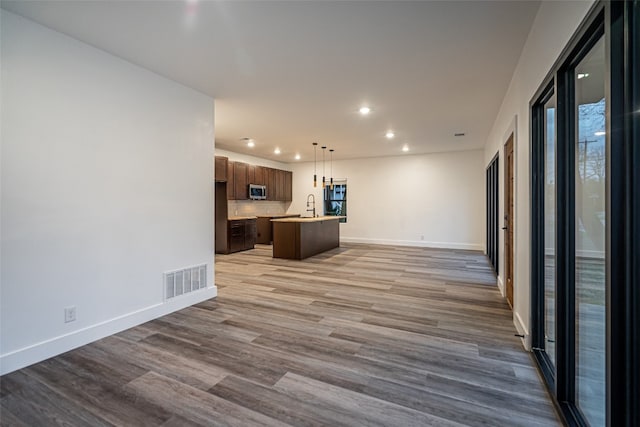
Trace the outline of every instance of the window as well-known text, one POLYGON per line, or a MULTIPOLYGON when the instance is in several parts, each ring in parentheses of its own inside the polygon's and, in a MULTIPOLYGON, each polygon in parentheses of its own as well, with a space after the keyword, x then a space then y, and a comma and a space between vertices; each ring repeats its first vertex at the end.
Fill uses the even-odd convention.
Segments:
POLYGON ((331 216, 344 216, 339 221, 346 224, 347 218, 347 185, 346 180, 341 180, 339 181, 334 181, 333 188, 329 185, 326 186, 324 190, 324 214, 331 216))

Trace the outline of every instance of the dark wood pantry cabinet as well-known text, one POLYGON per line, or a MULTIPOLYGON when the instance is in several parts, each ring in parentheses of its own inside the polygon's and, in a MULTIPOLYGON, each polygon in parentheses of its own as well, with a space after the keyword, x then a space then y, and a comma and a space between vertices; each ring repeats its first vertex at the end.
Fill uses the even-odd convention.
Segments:
POLYGON ((214 166, 214 174, 216 182, 226 182, 228 173, 228 157, 216 156, 214 166))

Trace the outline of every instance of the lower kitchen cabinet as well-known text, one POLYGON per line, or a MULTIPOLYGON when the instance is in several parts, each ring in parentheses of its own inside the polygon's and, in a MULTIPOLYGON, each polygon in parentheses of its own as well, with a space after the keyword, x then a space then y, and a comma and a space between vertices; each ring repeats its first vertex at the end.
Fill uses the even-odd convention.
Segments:
POLYGON ((231 253, 251 249, 253 249, 256 242, 256 218, 249 218, 245 219, 228 219, 228 232, 227 234, 228 238, 227 253, 231 253))

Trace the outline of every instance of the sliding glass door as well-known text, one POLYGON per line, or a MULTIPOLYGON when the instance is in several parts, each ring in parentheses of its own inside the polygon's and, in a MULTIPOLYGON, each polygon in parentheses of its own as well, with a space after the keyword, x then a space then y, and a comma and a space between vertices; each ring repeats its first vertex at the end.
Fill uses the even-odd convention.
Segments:
POLYGON ((544 379, 567 424, 595 426, 640 426, 640 178, 640 1, 596 3, 531 102, 531 221, 532 346, 534 355, 544 379))
POLYGON ((575 106, 574 115, 577 129, 574 148, 575 166, 574 180, 575 184, 575 219, 575 310, 576 314, 575 337, 575 354, 576 404, 591 426, 601 426, 605 424, 605 351, 606 223, 607 219, 606 202, 607 153, 605 75, 604 37, 601 37, 573 70, 575 106))
POLYGON ((555 306, 556 298, 556 248, 555 244, 556 222, 556 183, 555 164, 556 154, 555 131, 555 96, 552 92, 545 96, 549 98, 543 104, 544 169, 544 347, 553 370, 555 369, 555 336, 556 314, 555 306))

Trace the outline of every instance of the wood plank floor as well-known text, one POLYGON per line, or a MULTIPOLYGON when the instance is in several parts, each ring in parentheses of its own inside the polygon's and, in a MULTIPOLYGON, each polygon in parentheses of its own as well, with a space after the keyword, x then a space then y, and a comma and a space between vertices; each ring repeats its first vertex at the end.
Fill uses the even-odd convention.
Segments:
POLYGON ((503 426, 552 426, 560 424, 531 359, 515 336, 509 308, 500 296, 485 256, 477 252, 345 244, 340 248, 303 261, 272 259, 270 245, 231 255, 216 256, 216 282, 220 296, 0 378, 0 424, 10 426, 86 425, 169 426, 223 425, 430 426, 468 425, 503 426))

